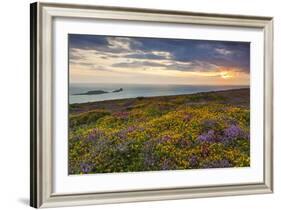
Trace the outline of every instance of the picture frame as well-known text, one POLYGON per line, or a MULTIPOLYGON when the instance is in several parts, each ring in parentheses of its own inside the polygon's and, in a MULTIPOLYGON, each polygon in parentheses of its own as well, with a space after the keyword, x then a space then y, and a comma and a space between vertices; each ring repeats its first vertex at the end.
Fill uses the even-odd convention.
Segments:
POLYGON ((237 195, 272 193, 273 189, 273 17, 265 17, 201 13, 143 9, 69 4, 47 3, 32 3, 30 9, 30 66, 31 70, 30 85, 31 102, 30 159, 30 205, 36 208, 81 205, 114 203, 148 201, 207 197, 237 195), (109 21, 127 21, 131 23, 142 22, 168 25, 173 24, 201 26, 215 26, 229 28, 259 29, 262 34, 263 59, 262 74, 264 78, 259 82, 263 83, 263 117, 261 122, 263 130, 262 145, 262 180, 258 182, 231 184, 223 184, 191 186, 153 188, 129 190, 116 190, 96 192, 90 192, 60 193, 54 192, 54 183, 58 182, 55 178, 55 165, 56 159, 54 143, 54 131, 59 128, 54 127, 54 109, 55 79, 54 64, 55 60, 54 51, 55 46, 54 39, 54 21, 58 18, 94 21, 98 20, 109 21))

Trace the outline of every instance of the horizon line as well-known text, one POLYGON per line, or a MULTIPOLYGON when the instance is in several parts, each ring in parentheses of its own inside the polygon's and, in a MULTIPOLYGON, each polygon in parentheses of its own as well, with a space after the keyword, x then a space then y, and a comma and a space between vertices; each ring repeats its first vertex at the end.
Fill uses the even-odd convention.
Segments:
POLYGON ((105 84, 109 85, 114 84, 119 85, 117 84, 130 85, 188 85, 193 86, 197 85, 212 86, 250 86, 250 84, 199 84, 201 83, 196 84, 192 84, 178 83, 108 83, 94 82, 96 83, 88 82, 69 82, 69 85, 82 84, 105 84))

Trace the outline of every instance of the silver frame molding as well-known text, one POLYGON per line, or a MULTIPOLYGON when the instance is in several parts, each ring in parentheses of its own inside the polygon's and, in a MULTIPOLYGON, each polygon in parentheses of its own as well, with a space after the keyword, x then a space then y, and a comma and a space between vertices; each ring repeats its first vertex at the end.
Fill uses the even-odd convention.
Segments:
POLYGON ((253 194, 273 193, 273 17, 261 17, 197 13, 178 11, 153 10, 132 8, 110 7, 83 5, 48 3, 32 3, 30 9, 30 39, 31 93, 31 119, 30 164, 31 168, 30 173, 30 205, 36 208, 111 203, 146 201, 221 196, 253 194), (252 184, 210 186, 198 187, 178 188, 156 189, 102 193, 72 194, 54 194, 52 189, 53 181, 52 139, 53 133, 52 122, 53 118, 52 77, 52 25, 54 17, 99 19, 116 20, 145 21, 151 22, 174 23, 204 25, 229 26, 236 26, 250 28, 258 28, 263 29, 264 37, 264 148, 264 182, 252 184))

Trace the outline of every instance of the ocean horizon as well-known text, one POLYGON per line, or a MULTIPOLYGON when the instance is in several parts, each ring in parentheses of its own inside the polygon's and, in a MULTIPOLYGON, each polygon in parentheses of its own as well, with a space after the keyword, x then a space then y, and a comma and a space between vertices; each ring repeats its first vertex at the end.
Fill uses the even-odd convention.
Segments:
POLYGON ((110 100, 123 99, 141 97, 167 96, 177 95, 190 94, 201 92, 205 92, 227 90, 233 89, 250 88, 246 85, 189 85, 167 84, 106 84, 98 83, 100 84, 78 83, 73 83, 69 85, 69 104, 80 103, 94 102, 110 100), (89 91, 103 91, 108 92, 103 94, 86 95, 78 95, 81 94, 86 93, 89 91), (119 89, 122 88, 122 91, 118 92, 111 92, 119 89))

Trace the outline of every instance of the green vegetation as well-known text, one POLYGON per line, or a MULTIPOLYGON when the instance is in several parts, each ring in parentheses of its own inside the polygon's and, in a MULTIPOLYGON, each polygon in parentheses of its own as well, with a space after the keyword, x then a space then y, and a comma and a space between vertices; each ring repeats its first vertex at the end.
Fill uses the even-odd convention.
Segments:
POLYGON ((249 89, 234 90, 202 93, 187 95, 155 97, 147 98, 141 97, 130 99, 116 100, 69 105, 70 114, 69 121, 70 128, 69 137, 69 174, 120 172, 162 170, 174 170, 204 168, 245 167, 250 165, 250 142, 249 137, 250 121, 249 98, 249 89))

